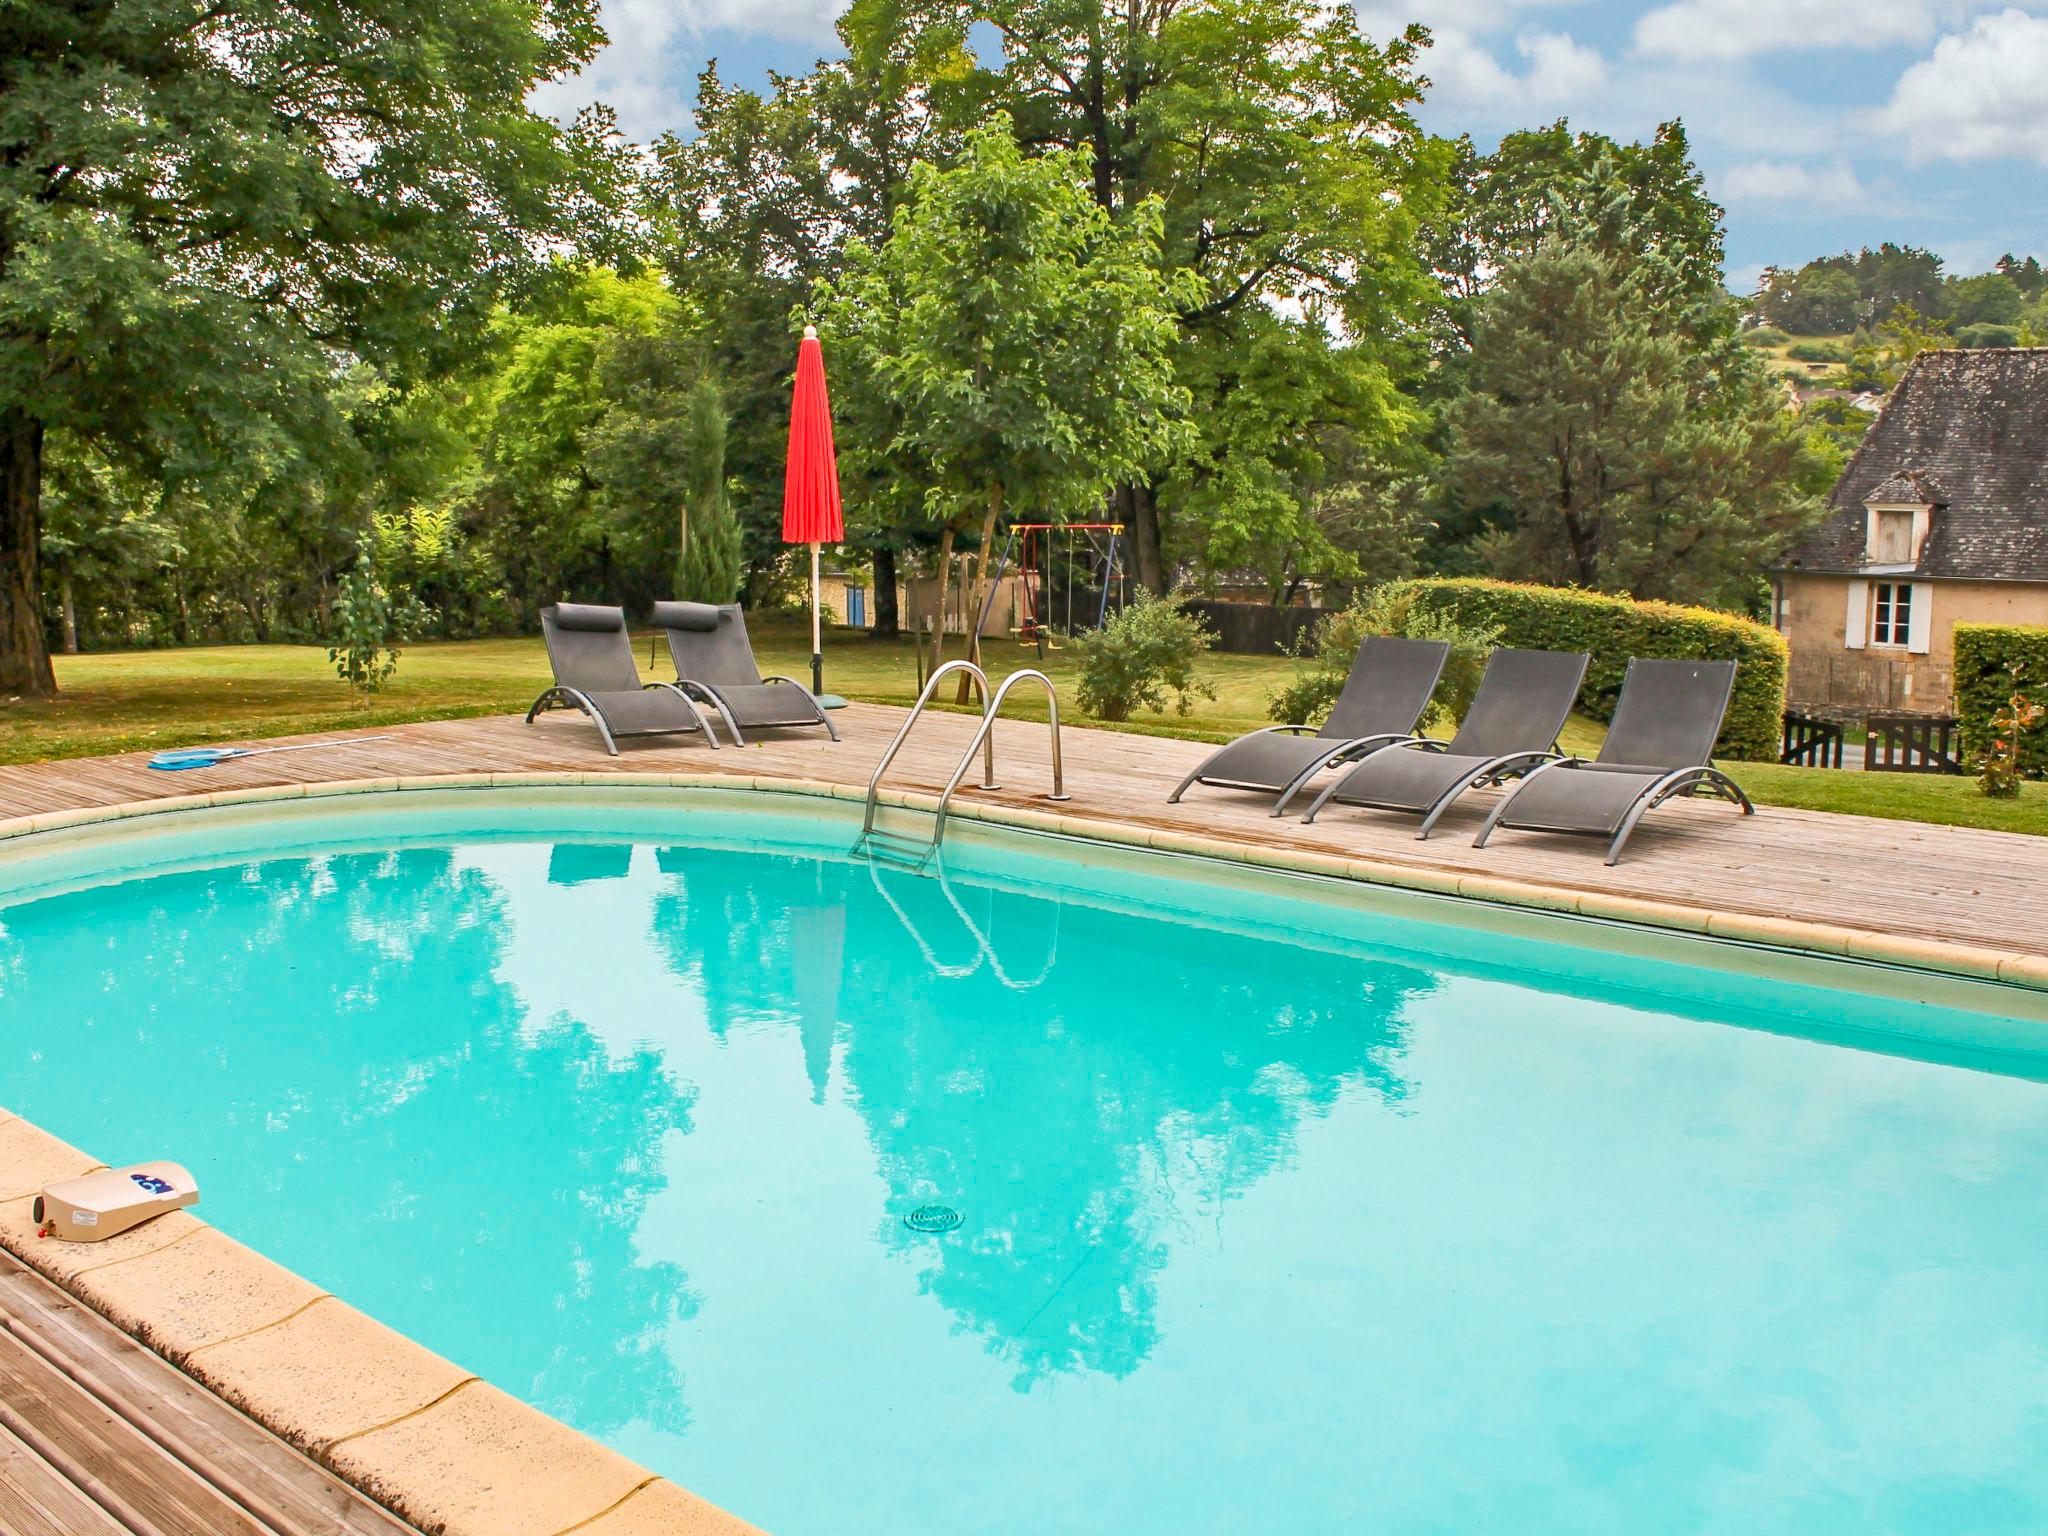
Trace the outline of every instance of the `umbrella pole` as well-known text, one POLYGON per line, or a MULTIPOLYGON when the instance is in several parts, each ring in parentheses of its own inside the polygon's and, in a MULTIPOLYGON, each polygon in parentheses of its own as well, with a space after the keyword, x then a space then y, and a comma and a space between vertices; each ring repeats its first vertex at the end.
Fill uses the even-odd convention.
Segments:
POLYGON ((822 694, 821 598, 819 541, 813 540, 810 544, 811 584, 813 602, 812 623, 813 646, 811 660, 814 694, 822 694))

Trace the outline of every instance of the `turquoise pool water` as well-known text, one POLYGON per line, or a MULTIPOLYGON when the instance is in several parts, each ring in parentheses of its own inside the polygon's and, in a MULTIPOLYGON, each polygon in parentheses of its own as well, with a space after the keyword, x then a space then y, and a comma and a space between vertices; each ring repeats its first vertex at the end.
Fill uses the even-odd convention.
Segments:
POLYGON ((341 815, 179 834, 0 871, 0 1100, 110 1161, 173 1155, 199 1173, 211 1221, 430 1346, 782 1536, 900 1533, 2038 1533, 2048 1528, 2048 1086, 2039 1025, 1890 997, 1580 946, 1599 933, 1420 906, 1351 910, 1286 894, 1086 867, 1035 852, 964 852, 947 883, 848 862, 838 820, 659 808, 484 805, 341 815), (957 1229, 926 1236, 904 1218, 927 1204, 958 1212, 957 1229))

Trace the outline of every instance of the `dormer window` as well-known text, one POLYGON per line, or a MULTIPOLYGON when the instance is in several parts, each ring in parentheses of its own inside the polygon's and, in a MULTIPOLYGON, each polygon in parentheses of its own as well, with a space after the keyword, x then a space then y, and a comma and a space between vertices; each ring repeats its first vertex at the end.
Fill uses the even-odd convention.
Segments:
POLYGON ((1942 494, 1925 471, 1908 469, 1892 474, 1863 499, 1866 516, 1863 566, 1876 570, 1909 571, 1918 564, 1932 528, 1934 512, 1945 503, 1942 494))
POLYGON ((1915 536, 1915 512, 1907 509, 1882 509, 1872 511, 1869 528, 1870 544, 1867 558, 1871 564, 1910 565, 1916 562, 1915 536))

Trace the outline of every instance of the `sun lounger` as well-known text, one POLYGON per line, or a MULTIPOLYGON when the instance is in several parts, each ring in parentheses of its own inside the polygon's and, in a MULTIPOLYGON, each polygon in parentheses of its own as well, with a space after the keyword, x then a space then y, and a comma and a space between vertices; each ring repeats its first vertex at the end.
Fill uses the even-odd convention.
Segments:
POLYGON ((1712 764, 1711 755, 1733 690, 1735 661, 1631 660, 1606 740, 1595 759, 1569 758, 1534 769, 1498 805, 1474 842, 1483 848, 1497 828, 1577 833, 1609 838, 1605 863, 1613 865, 1643 816, 1674 796, 1704 792, 1737 804, 1745 816, 1755 809, 1739 785, 1712 764))
POLYGON ((618 738, 701 732, 711 747, 720 745, 707 720, 689 696, 672 684, 640 681, 622 608, 562 603, 541 610, 542 629, 555 682, 535 700, 526 717, 529 725, 540 711, 560 705, 577 708, 595 722, 608 753, 618 755, 618 738))
POLYGON ((655 603, 652 621, 665 631, 679 686, 694 699, 719 711, 736 743, 744 744, 742 729, 822 726, 834 742, 840 736, 813 694, 798 681, 783 675, 761 675, 748 637, 742 610, 737 604, 719 605, 676 601, 655 603))
POLYGON ((1167 799, 1174 804, 1194 784, 1262 791, 1277 795, 1272 815, 1281 815, 1295 794, 1326 766, 1353 760, 1391 743, 1411 738, 1435 688, 1450 651, 1447 643, 1370 635, 1361 645, 1335 706, 1320 728, 1299 724, 1272 725, 1250 733, 1218 749, 1180 783, 1167 799))
POLYGON ((1428 838, 1438 820, 1468 788, 1517 776, 1559 756, 1555 742, 1575 702, 1590 658, 1585 654, 1501 648, 1493 654, 1466 716, 1449 742, 1418 737, 1371 754, 1323 789, 1303 820, 1311 823, 1331 803, 1421 815, 1417 838, 1428 838))

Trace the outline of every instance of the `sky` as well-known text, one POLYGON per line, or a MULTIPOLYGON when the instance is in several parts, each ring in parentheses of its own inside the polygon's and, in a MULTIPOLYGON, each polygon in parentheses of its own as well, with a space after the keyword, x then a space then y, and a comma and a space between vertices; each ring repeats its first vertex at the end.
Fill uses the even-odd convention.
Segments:
MULTIPOLYGON (((1624 139, 1646 138, 1663 119, 1682 118, 1710 190, 1727 210, 1729 284, 1742 292, 1762 269, 1889 239, 1934 249, 1956 273, 1984 271, 2004 252, 2048 258, 2048 0, 1384 0, 1358 0, 1362 22, 1377 36, 1419 20, 1435 37, 1422 67, 1432 82, 1420 114, 1426 128, 1491 144, 1504 132, 1560 119, 1624 139)), ((582 76, 546 88, 542 108, 564 113, 595 98, 615 107, 629 136, 646 139, 671 128, 686 133, 695 74, 712 56, 732 82, 762 86, 770 68, 793 74, 837 50, 832 25, 840 0, 602 0, 611 45, 582 76)))

